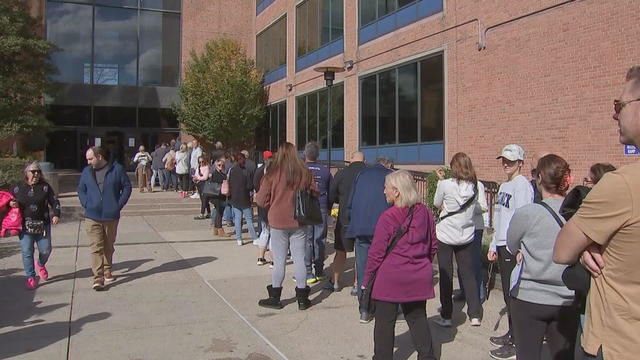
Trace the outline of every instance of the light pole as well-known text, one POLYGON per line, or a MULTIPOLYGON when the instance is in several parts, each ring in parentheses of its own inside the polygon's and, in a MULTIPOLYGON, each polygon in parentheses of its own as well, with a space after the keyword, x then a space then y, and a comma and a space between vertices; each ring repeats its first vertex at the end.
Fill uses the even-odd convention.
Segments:
POLYGON ((327 134, 327 159, 329 170, 331 169, 331 140, 332 118, 332 110, 331 101, 332 103, 331 89, 333 85, 333 81, 335 80, 335 73, 345 71, 344 67, 325 66, 323 67, 317 67, 313 70, 324 74, 324 80, 326 81, 326 85, 328 89, 328 108, 327 115, 328 119, 327 134))

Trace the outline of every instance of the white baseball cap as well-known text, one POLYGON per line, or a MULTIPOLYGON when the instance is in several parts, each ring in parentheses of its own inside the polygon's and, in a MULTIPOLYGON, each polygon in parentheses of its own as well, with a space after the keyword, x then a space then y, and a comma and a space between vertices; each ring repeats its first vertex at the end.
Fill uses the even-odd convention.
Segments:
POLYGON ((497 159, 504 158, 510 161, 515 161, 519 160, 524 161, 525 157, 525 154, 524 149, 520 146, 516 144, 509 144, 504 147, 500 156, 497 157, 497 159))

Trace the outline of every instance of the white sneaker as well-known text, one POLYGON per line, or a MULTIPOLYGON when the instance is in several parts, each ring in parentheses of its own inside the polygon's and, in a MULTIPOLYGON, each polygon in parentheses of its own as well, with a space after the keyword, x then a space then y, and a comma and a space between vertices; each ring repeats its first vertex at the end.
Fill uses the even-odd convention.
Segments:
POLYGON ((198 193, 195 193, 189 197, 192 199, 199 199, 200 197, 198 193))
POLYGON ((239 246, 243 246, 244 244, 242 240, 237 240, 237 245, 239 246))
POLYGON ((452 322, 451 319, 445 319, 441 317, 436 317, 438 318, 434 319, 434 323, 435 323, 440 326, 445 327, 450 327, 452 326, 452 322))
POLYGON ((470 321, 470 325, 476 327, 481 326, 481 320, 478 318, 472 318, 470 321))

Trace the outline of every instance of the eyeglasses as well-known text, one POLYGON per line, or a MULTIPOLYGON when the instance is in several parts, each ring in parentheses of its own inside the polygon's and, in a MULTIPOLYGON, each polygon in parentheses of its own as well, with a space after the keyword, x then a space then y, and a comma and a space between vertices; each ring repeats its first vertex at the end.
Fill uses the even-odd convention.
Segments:
POLYGON ((614 110, 616 115, 620 114, 620 113, 624 107, 630 103, 638 101, 640 101, 640 98, 628 101, 614 100, 614 110))
POLYGON ((40 170, 30 170, 30 173, 33 174, 40 174, 43 172, 40 170))

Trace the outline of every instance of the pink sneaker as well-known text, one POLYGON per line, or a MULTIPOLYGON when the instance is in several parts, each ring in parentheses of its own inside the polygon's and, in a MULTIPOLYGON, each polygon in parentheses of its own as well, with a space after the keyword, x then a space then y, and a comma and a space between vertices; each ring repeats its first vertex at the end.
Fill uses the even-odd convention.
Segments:
POLYGON ((36 270, 42 280, 48 280, 48 272, 45 266, 39 266, 38 264, 38 260, 35 260, 34 263, 36 270))
POLYGON ((34 290, 36 289, 38 285, 38 281, 37 278, 33 277, 29 277, 27 280, 26 284, 26 288, 29 290, 34 290))

